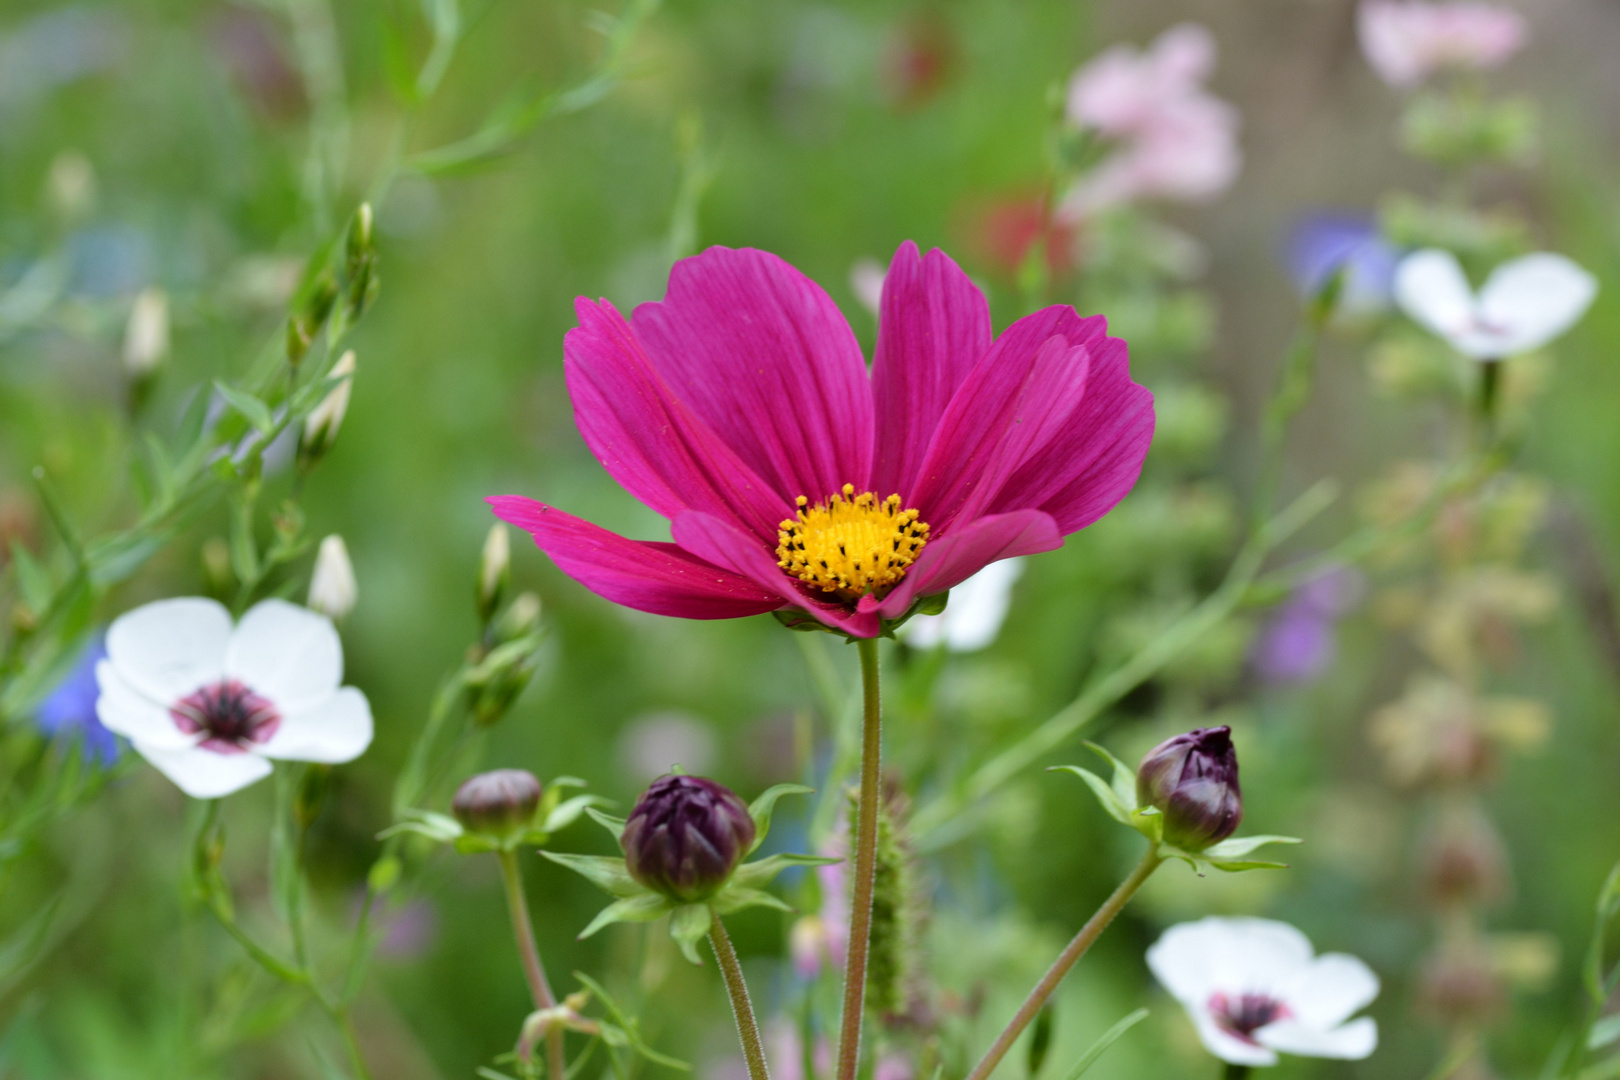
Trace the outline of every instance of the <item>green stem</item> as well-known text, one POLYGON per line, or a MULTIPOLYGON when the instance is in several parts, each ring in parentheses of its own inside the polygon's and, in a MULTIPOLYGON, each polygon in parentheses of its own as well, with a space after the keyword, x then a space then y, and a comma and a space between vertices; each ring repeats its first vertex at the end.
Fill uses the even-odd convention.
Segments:
POLYGON ((881 702, 878 645, 876 639, 860 639, 857 644, 861 661, 863 688, 862 756, 854 854, 854 875, 836 1080, 855 1080, 859 1062, 874 891, 880 791, 881 745, 881 702))
POLYGON ((749 1074, 751 1080, 769 1080, 769 1073, 761 1037, 738 957, 718 915, 712 915, 709 937, 726 985, 749 1074))
MULTIPOLYGON (((553 1009, 557 1003, 548 982, 535 938, 520 869, 515 851, 501 850, 499 857, 514 934, 518 947, 526 980, 536 1009, 553 1009)), ((547 1034, 548 1075, 559 1080, 566 1075, 562 1027, 552 1024, 547 1034)))
POLYGON ((1251 1066, 1232 1063, 1228 1063, 1223 1074, 1224 1080, 1246 1080, 1252 1070, 1251 1066))
POLYGON ((1006 1055, 1023 1031, 1036 1017, 1068 973, 1163 861, 1155 846, 1149 849, 1135 869, 1084 925, 1032 990, 1021 1007, 983 1058, 969 1075, 968 1080, 986 1080, 1006 1055))

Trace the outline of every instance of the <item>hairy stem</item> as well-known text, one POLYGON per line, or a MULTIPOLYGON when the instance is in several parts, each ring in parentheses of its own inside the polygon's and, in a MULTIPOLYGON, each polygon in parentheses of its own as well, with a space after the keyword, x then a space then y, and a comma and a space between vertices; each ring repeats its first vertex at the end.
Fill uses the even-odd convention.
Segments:
POLYGON ((1068 973, 1163 861, 1155 846, 1148 851, 1132 873, 1090 918, 1039 981, 993 1045, 969 1076, 967 1080, 986 1080, 1005 1056, 1024 1029, 1033 1021, 1068 973))
POLYGON ((881 712, 878 646, 876 639, 861 639, 857 644, 861 660, 863 691, 862 757, 854 855, 854 876, 847 951, 844 996, 836 1076, 838 1080, 855 1080, 860 1054, 875 877, 880 789, 881 744, 881 712))
MULTIPOLYGON (((518 947, 526 980, 536 1009, 555 1008, 556 1000, 548 982, 535 938, 519 865, 515 851, 501 850, 499 857, 514 934, 518 947)), ((564 1033, 560 1025, 552 1024, 547 1034, 547 1075, 559 1080, 565 1076, 564 1033)))
POLYGON ((740 964, 735 951, 718 915, 712 915, 709 937, 726 985, 749 1074, 751 1080, 769 1080, 769 1073, 761 1037, 740 964))

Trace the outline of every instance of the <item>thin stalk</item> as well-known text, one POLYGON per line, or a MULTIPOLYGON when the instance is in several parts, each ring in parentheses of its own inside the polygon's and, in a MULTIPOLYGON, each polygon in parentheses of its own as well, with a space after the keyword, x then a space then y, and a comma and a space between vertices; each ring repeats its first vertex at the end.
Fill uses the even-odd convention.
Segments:
POLYGON ((1225 1080, 1247 1080, 1252 1070, 1251 1066, 1232 1063, 1228 1063, 1223 1074, 1225 1080))
POLYGON ((739 960, 719 916, 713 914, 710 926, 709 937, 726 985, 749 1074, 750 1080, 770 1080, 762 1040, 739 960))
MULTIPOLYGON (((533 932, 531 919, 516 853, 510 850, 501 850, 499 856, 514 933, 531 996, 537 1010, 552 1009, 556 1004, 556 999, 549 985, 533 932)), ((559 1080, 566 1076, 563 1039, 564 1033, 560 1025, 552 1024, 547 1033, 548 1075, 559 1080)))
POLYGON ((846 962, 845 985, 836 1076, 838 1080, 855 1080, 859 1062, 875 878, 880 788, 881 746, 881 703, 878 647, 876 639, 862 639, 857 642, 862 668, 863 702, 862 755, 855 843, 854 877, 846 962))
POLYGON ((986 1080, 1000 1063, 1023 1031, 1035 1018, 1069 972, 1163 861, 1155 846, 1149 849, 1135 869, 1084 925, 1030 993, 1021 1007, 983 1058, 969 1075, 967 1080, 986 1080))

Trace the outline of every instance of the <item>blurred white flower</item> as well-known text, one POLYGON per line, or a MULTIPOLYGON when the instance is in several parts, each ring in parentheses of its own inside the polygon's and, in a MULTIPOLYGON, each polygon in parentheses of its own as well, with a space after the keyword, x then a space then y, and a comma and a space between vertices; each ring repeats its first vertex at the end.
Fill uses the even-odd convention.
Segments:
POLYGON ((646 714, 634 720, 621 731, 618 745, 621 764, 629 778, 638 783, 644 783, 669 772, 673 766, 680 765, 690 773, 702 775, 710 771, 716 758, 716 742, 711 726, 696 717, 678 711, 661 711, 646 714))
POLYGON ((97 666, 99 718, 108 729, 129 738, 135 750, 190 796, 203 799, 225 796, 271 774, 271 758, 337 763, 356 759, 372 742, 373 724, 368 701, 356 687, 342 687, 342 645, 330 619, 295 604, 273 598, 255 605, 234 628, 227 608, 206 598, 177 598, 151 603, 120 616, 110 626, 106 641, 108 657, 97 666))
POLYGON ((858 301, 875 317, 880 314, 883 285, 886 277, 886 270, 877 260, 870 257, 861 257, 853 263, 850 273, 850 285, 858 301))
POLYGON ((339 535, 333 534, 323 539, 319 547, 311 578, 307 606, 335 621, 341 621, 352 611, 357 601, 357 583, 345 543, 339 535))
POLYGON ((58 217, 65 222, 74 223, 86 218, 94 207, 96 196, 96 176, 92 164, 83 153, 73 150, 64 150, 54 157, 49 168, 46 185, 47 198, 58 217))
POLYGON ((1349 1019, 1378 995, 1379 980, 1361 960, 1343 953, 1316 955, 1308 938, 1289 924, 1266 919, 1210 917, 1170 928, 1147 952, 1147 962, 1156 977, 1186 1010, 1206 1048, 1219 1059, 1238 1065, 1265 1066, 1276 1065, 1278 1052, 1324 1058, 1361 1059, 1370 1055, 1377 1046, 1376 1022, 1370 1018, 1349 1019))
POLYGON ((988 647, 996 638, 1009 610, 1013 588, 1024 569, 1021 557, 994 562, 952 589, 945 611, 937 615, 916 615, 898 631, 901 639, 916 649, 930 649, 942 644, 951 652, 970 652, 988 647))
POLYGON ((1242 166, 1237 140, 1239 115, 1232 106, 1208 93, 1203 84, 1214 68, 1216 53, 1214 37, 1204 26, 1183 23, 1164 32, 1147 50, 1141 52, 1123 45, 1113 47, 1076 72, 1069 85, 1066 113, 1071 124, 1117 142, 1119 146, 1065 195, 1059 213, 1067 220, 1076 220, 1108 208, 1148 197, 1194 202, 1208 199, 1228 188, 1242 166))
POLYGON ((1499 359, 1541 347, 1564 333, 1582 317, 1597 293, 1597 280, 1562 254, 1536 253, 1497 266, 1476 296, 1456 258, 1447 251, 1430 248, 1408 255, 1397 267, 1394 289, 1397 302, 1410 317, 1446 340, 1460 352, 1477 359, 1499 359))
POLYGON ((132 376, 139 377, 150 374, 168 354, 170 345, 169 322, 169 305, 167 296, 161 289, 147 288, 137 295, 131 309, 126 326, 123 348, 123 360, 126 371, 132 376))
POLYGON ((1523 16, 1513 10, 1475 2, 1438 3, 1404 2, 1400 0, 1364 0, 1358 11, 1358 33, 1364 55, 1377 74, 1388 84, 1402 89, 1416 86, 1443 69, 1480 70, 1497 67, 1522 48, 1527 38, 1527 26, 1523 16))

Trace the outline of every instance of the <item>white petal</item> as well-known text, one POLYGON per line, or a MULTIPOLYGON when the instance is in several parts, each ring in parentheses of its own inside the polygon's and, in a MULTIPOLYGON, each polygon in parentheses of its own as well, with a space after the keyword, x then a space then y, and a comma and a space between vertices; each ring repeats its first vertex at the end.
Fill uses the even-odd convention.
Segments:
POLYGON ((156 601, 119 616, 109 627, 106 643, 110 662, 133 688, 156 703, 172 703, 201 686, 220 680, 227 643, 231 633, 231 615, 221 604, 206 598, 191 597, 156 601))
POLYGON ((224 663, 226 672, 273 702, 283 716, 327 699, 338 688, 342 675, 342 645, 329 618, 282 599, 264 600, 248 611, 231 636, 224 663))
POLYGON ((1503 327, 1508 339, 1500 355, 1510 355, 1535 349, 1560 336, 1583 316, 1597 293, 1597 280, 1569 258, 1551 253, 1538 253, 1517 259, 1498 267, 1490 276, 1480 293, 1480 316, 1486 325, 1503 327))
POLYGON ((938 615, 913 617, 899 632, 902 639, 914 648, 929 649, 943 643, 953 652, 970 652, 985 648, 993 642, 1003 623, 1010 605, 1012 588, 1023 572, 1023 560, 1014 557, 991 564, 951 590, 950 601, 945 611, 938 615))
POLYGON ((1207 1011, 1188 1009, 1202 1044, 1217 1058, 1234 1064, 1264 1066, 1276 1065, 1278 1059, 1276 1053, 1269 1048, 1243 1040, 1218 1026, 1207 1011))
POLYGON ((178 750, 189 747, 198 741, 197 737, 183 732, 174 721, 166 708, 151 701, 134 689, 118 672, 108 660, 97 663, 96 674, 100 690, 96 705, 97 716, 110 731, 157 748, 178 750))
POLYGON ((1379 992, 1379 980, 1367 965, 1356 957, 1340 953, 1322 954, 1298 972, 1293 979, 1276 987, 1277 994, 1298 1021, 1323 1030, 1341 1023, 1373 1000, 1379 992))
POLYGON ((1213 993, 1222 992, 1229 995, 1256 992, 1273 993, 1309 963, 1314 952, 1307 938, 1290 924, 1265 919, 1212 917, 1171 927, 1147 953, 1148 964, 1159 981, 1184 1004, 1202 1008, 1213 993))
POLYGON ((1474 296, 1460 264, 1450 252, 1432 248, 1419 251, 1403 259, 1397 268, 1394 283, 1394 295, 1401 308, 1416 321, 1461 348, 1459 341, 1475 325, 1477 310, 1474 296))
POLYGON ((131 743, 136 751, 188 795, 200 799, 219 798, 241 789, 269 775, 273 768, 270 762, 252 753, 221 754, 198 747, 178 750, 159 748, 136 741, 131 743))
POLYGON ((1283 1020, 1260 1029, 1255 1034, 1255 1038, 1266 1046, 1279 1051, 1296 1055, 1355 1060, 1366 1058, 1377 1048, 1377 1024, 1372 1018, 1362 1018, 1342 1026, 1325 1030, 1294 1020, 1283 1020))
POLYGON ((270 740, 254 750, 268 757, 329 763, 339 763, 353 760, 366 750, 373 738, 373 722, 369 704, 362 692, 353 687, 343 687, 325 701, 282 715, 280 726, 270 740))

